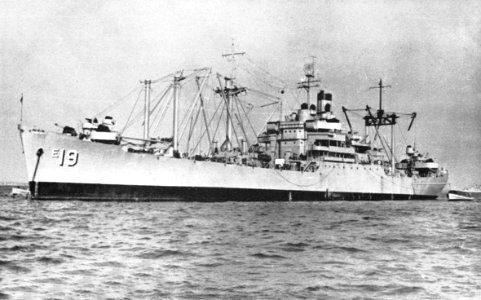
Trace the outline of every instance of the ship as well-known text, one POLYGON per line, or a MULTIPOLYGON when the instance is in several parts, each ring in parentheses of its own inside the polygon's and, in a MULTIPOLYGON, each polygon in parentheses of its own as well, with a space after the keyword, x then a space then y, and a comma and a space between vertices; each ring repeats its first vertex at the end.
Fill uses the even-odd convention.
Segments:
POLYGON ((449 201, 481 201, 481 189, 479 185, 475 185, 471 187, 463 190, 450 190, 447 195, 449 201))
MULTIPOLYGON (((137 100, 144 98, 144 107, 137 114, 130 112, 127 123, 139 116, 143 127, 143 137, 128 137, 124 130, 116 130, 116 119, 111 115, 88 117, 78 129, 73 126, 60 126, 62 130, 52 131, 20 124, 19 128, 26 162, 31 198, 39 200, 160 201, 313 201, 346 200, 420 200, 435 199, 448 182, 448 172, 429 156, 421 154, 415 146, 405 145, 406 150, 401 159, 396 156, 395 128, 400 118, 410 118, 409 131, 417 113, 402 114, 383 110, 382 93, 387 86, 381 80, 375 88, 379 89, 379 108, 375 110, 369 106, 351 109, 342 107, 348 127, 334 115, 332 93, 320 88, 320 81, 315 74, 313 61, 304 65, 304 77, 294 87, 307 98, 295 111, 284 113, 283 108, 285 89, 275 95, 243 86, 233 75, 226 76, 207 68, 175 72, 156 80, 142 80, 137 100), (273 111, 256 130, 251 111, 253 105, 243 99, 250 94, 256 94, 262 103, 259 107, 274 107, 273 111), (163 119, 170 124, 166 137, 153 137, 154 121, 163 119), (360 121, 364 126, 364 135, 355 130, 350 114, 364 113, 360 121), (167 82, 158 99, 153 101, 152 86, 160 82, 167 82), (194 95, 188 101, 181 97, 181 91, 188 90, 194 95), (382 133, 391 127, 390 143, 382 133), (184 116, 180 115, 182 104, 184 116)), ((232 52, 231 56, 245 54, 232 52)))
POLYGON ((13 198, 18 197, 28 198, 30 195, 30 191, 27 189, 16 187, 12 187, 11 193, 8 195, 13 198))

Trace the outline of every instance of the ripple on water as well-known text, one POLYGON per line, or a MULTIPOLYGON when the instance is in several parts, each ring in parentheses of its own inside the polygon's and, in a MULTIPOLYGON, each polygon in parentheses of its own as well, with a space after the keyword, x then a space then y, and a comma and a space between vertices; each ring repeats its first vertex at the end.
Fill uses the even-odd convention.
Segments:
POLYGON ((42 256, 36 259, 39 262, 47 264, 60 264, 64 262, 64 260, 60 258, 49 257, 45 256, 42 256))
POLYGON ((89 268, 91 269, 80 268, 79 269, 71 270, 64 271, 64 274, 65 273, 69 275, 77 275, 88 276, 95 275, 97 270, 98 269, 89 268))
POLYGON ((251 299, 333 298, 350 299, 360 296, 381 299, 454 298, 481 292, 481 267, 478 263, 481 248, 479 206, 456 207, 446 202, 375 202, 273 203, 159 203, 47 202, 5 201, 3 217, 0 221, 0 297, 17 299, 30 292, 42 299, 64 298, 160 299, 164 298, 251 299))
POLYGON ((200 267, 213 268, 219 267, 225 265, 221 263, 217 263, 213 262, 214 263, 196 263, 195 265, 200 267))
POLYGON ((339 250, 344 251, 350 253, 364 253, 368 251, 359 248, 353 247, 340 246, 330 245, 317 245, 312 247, 314 248, 313 249, 333 250, 339 250))
POLYGON ((352 263, 345 261, 330 260, 326 260, 326 261, 321 262, 322 264, 329 265, 352 265, 352 263))
POLYGON ((260 252, 257 253, 249 255, 252 257, 263 259, 286 259, 286 257, 281 255, 275 254, 268 254, 260 252))
POLYGON ((9 247, 4 247, 0 248, 0 253, 4 251, 7 252, 33 252, 40 249, 45 249, 49 247, 47 246, 35 244, 30 244, 28 245, 16 245, 9 247))
POLYGON ((38 236, 23 235, 17 234, 13 234, 9 235, 0 235, 0 241, 7 241, 5 240, 14 241, 19 241, 31 239, 38 239, 38 236))
POLYGON ((109 281, 104 282, 104 284, 111 286, 121 286, 122 284, 122 282, 109 280, 109 281))
POLYGON ((152 275, 148 273, 142 272, 139 272, 132 274, 136 277, 143 277, 147 278, 148 277, 152 277, 152 275))
POLYGON ((112 267, 119 268, 126 267, 126 265, 120 262, 114 261, 106 261, 104 262, 99 262, 93 263, 94 266, 99 267, 112 267))
POLYGON ((102 249, 106 249, 111 248, 111 246, 107 244, 94 244, 90 246, 93 248, 102 249))
POLYGON ((4 268, 16 273, 28 273, 32 271, 29 268, 19 265, 19 262, 14 261, 10 261, 0 260, 0 267, 3 268, 4 268))
POLYGON ((417 286, 410 286, 398 285, 396 286, 388 286, 386 290, 381 293, 384 295, 388 295, 392 296, 396 295, 397 296, 401 296, 405 295, 412 294, 426 293, 426 290, 424 288, 417 286))
POLYGON ((402 238, 388 238, 384 237, 380 236, 382 237, 368 237, 365 239, 375 242, 380 242, 386 244, 402 244, 400 245, 411 243, 411 241, 410 239, 402 238))
POLYGON ((349 289, 354 291, 363 292, 374 292, 383 294, 388 295, 393 295, 402 293, 403 294, 418 293, 425 290, 424 288, 416 286, 408 286, 396 284, 381 285, 373 284, 353 284, 349 285, 345 284, 339 284, 338 286, 343 289, 349 289))
POLYGON ((180 251, 181 250, 160 249, 156 249, 158 250, 150 251, 145 251, 142 253, 137 255, 136 257, 146 259, 157 259, 165 257, 184 257, 193 256, 194 254, 190 252, 180 251))
POLYGON ((301 242, 297 243, 284 243, 279 246, 281 246, 280 249, 287 252, 302 252, 306 250, 305 248, 309 246, 309 244, 301 242))

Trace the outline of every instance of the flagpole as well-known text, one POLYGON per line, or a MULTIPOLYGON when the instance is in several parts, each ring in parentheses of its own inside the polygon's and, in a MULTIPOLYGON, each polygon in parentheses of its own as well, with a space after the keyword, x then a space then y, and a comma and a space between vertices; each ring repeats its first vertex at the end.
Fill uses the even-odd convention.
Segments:
POLYGON ((21 109, 20 120, 20 125, 24 124, 23 123, 23 93, 22 93, 20 101, 21 105, 21 109))
POLYGON ((21 105, 20 123, 19 125, 18 123, 18 128, 20 136, 20 138, 22 149, 22 153, 24 153, 24 146, 22 137, 23 127, 22 128, 23 122, 23 93, 22 93, 20 101, 21 105))

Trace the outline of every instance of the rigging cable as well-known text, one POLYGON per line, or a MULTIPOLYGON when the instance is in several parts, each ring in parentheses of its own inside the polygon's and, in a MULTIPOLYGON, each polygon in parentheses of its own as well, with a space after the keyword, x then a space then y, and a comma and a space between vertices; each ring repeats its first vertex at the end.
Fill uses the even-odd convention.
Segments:
MULTIPOLYGON (((165 103, 164 98, 168 93, 173 86, 171 83, 164 91, 162 95, 159 100, 154 107, 150 112, 151 115, 157 108, 162 106, 163 105, 160 105, 165 103)), ((155 115, 156 116, 153 116, 151 124, 151 130, 152 128, 152 124, 156 123, 157 117, 165 110, 163 109, 158 109, 155 115)), ((157 119, 160 120, 157 122, 160 122, 162 118, 161 119, 157 119)), ((163 106, 165 107, 167 106, 167 104, 163 106)))
POLYGON ((234 98, 235 105, 237 109, 237 114, 235 114, 236 118, 241 129, 244 135, 244 137, 248 147, 250 147, 250 143, 249 143, 247 135, 245 131, 244 125, 241 118, 239 117, 240 115, 239 103, 239 99, 236 95, 234 98))
POLYGON ((268 86, 277 90, 279 90, 285 88, 285 86, 279 87, 280 86, 276 86, 268 82, 261 77, 254 74, 250 71, 245 68, 241 67, 239 67, 247 73, 249 74, 257 80, 261 81, 262 82, 268 86))
MULTIPOLYGON (((207 133, 207 137, 209 142, 209 149, 211 148, 210 141, 211 141, 211 137, 209 129, 207 120, 208 118, 205 110, 204 103, 204 99, 202 93, 200 95, 200 103, 203 116, 204 124, 207 133)), ((198 79, 196 79, 197 88, 200 89, 200 87, 198 79)), ((201 127, 200 132, 203 132, 202 128, 201 127)), ((212 80, 212 77, 210 77, 209 80, 212 80)), ((210 99, 210 97, 206 98, 209 99, 210 99)), ((211 90, 210 90, 211 92, 213 91, 211 90)), ((207 104, 206 102, 205 104, 207 104)), ((200 138, 201 140, 201 137, 200 138)))
MULTIPOLYGON (((192 115, 191 118, 191 122, 189 130, 187 144, 189 149, 190 141, 191 139, 194 134, 195 124, 196 124, 201 111, 200 105, 196 115, 195 120, 192 120, 192 115)), ((187 152, 189 152, 188 150, 187 152)))
POLYGON ((162 77, 151 81, 151 84, 154 84, 165 80, 170 78, 171 77, 172 77, 176 74, 171 73, 171 74, 166 75, 162 77))
POLYGON ((169 98, 166 103, 164 107, 162 109, 160 114, 160 118, 159 118, 155 127, 153 130, 153 132, 156 132, 158 128, 163 120, 172 100, 172 98, 169 98))
MULTIPOLYGON (((124 130, 121 132, 123 132, 137 122, 137 120, 141 118, 144 114, 144 112, 145 111, 141 110, 135 116, 130 123, 126 123, 124 130)), ((133 110, 131 114, 132 114, 135 108, 135 105, 133 110)), ((143 122, 142 121, 141 126, 145 123, 143 122)), ((160 99, 161 100, 156 100, 158 101, 162 100, 160 99)), ((149 89, 152 90, 152 88, 149 89)), ((156 105, 158 104, 157 102, 156 105)), ((139 95, 140 97, 140 94, 139 95)))
POLYGON ((182 128, 181 133, 179 139, 182 139, 183 136, 187 127, 187 123, 189 118, 190 118, 193 113, 194 109, 199 101, 201 93, 204 88, 206 82, 210 75, 210 71, 204 78, 203 80, 200 88, 196 94, 192 102, 194 102, 192 104, 181 123, 180 127, 182 128))
MULTIPOLYGON (((95 114, 94 117, 100 116, 104 114, 106 112, 111 109, 115 106, 119 104, 123 101, 127 99, 140 87, 137 86, 132 89, 124 96, 122 97, 117 101, 105 108, 101 111, 95 114)), ((141 92, 143 88, 141 86, 140 88, 141 92)))
MULTIPOLYGON (((244 108, 244 104, 243 106, 241 102, 240 108, 241 106, 242 110, 243 111, 246 118, 255 136, 256 137, 257 137, 256 132, 250 120, 250 118, 249 118, 247 113, 244 108)), ((240 99, 237 100, 240 101, 240 99)))
POLYGON ((262 71, 266 74, 282 83, 282 84, 287 85, 285 80, 279 77, 272 74, 263 68, 259 66, 251 59, 250 59, 248 55, 246 55, 246 59, 255 67, 262 71))
MULTIPOLYGON (((214 137, 215 139, 215 132, 211 139, 211 137, 209 132, 209 128, 212 121, 215 117, 219 109, 223 102, 219 102, 219 104, 216 109, 211 119, 207 123, 207 118, 206 109, 204 109, 203 104, 203 100, 202 93, 200 93, 201 105, 201 109, 203 110, 203 114, 205 125, 205 129, 200 136, 197 143, 194 148, 191 152, 191 155, 195 152, 202 141, 203 138, 206 133, 208 134, 208 156, 210 153, 212 148, 212 144, 214 137)), ((198 84, 198 80, 196 80, 198 89, 200 92, 200 85, 198 84)), ((209 94, 207 98, 209 100, 212 95, 213 94, 209 94)), ((206 81, 204 85, 211 87, 206 81)), ((212 93, 213 93, 213 89, 209 88, 208 90, 212 93)), ((209 75, 208 80, 213 80, 211 76, 210 77, 209 75)), ((219 119, 220 120, 222 116, 222 114, 219 119)))
POLYGON ((400 127, 398 123, 398 127, 397 127, 399 132, 400 132, 402 137, 405 144, 406 145, 408 145, 407 140, 404 135, 403 132, 400 127))
MULTIPOLYGON (((220 122, 222 120, 223 112, 224 114, 224 110, 222 107, 221 113, 220 115, 217 123, 216 128, 212 137, 213 141, 209 141, 209 143, 212 143, 214 140, 216 136, 218 128, 219 128, 220 122)), ((225 103, 221 101, 218 106, 214 114, 209 122, 209 125, 215 117, 219 108, 224 105, 225 105, 225 103)), ((201 141, 201 140, 205 133, 205 130, 204 132, 199 140, 199 141, 194 149, 194 151, 196 150, 201 141)), ((209 148, 209 153, 207 154, 210 154, 211 148, 210 146, 209 148)))
POLYGON ((259 131, 256 135, 257 136, 259 136, 262 132, 269 121, 277 110, 277 108, 275 108, 271 113, 259 131))
POLYGON ((142 95, 143 88, 141 88, 138 95, 133 108, 132 109, 130 114, 123 128, 120 133, 122 135, 128 127, 128 126, 130 119, 131 118, 136 106, 137 106, 138 102, 140 98, 141 93, 142 95))

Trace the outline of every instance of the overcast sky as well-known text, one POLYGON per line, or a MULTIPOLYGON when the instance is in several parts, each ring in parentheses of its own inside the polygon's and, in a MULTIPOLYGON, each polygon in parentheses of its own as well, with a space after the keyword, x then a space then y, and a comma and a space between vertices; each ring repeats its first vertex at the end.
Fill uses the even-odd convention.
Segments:
POLYGON ((97 112, 129 91, 142 78, 157 78, 179 69, 203 66, 223 67, 221 54, 229 50, 233 39, 239 50, 246 51, 251 59, 271 73, 293 83, 301 77, 303 64, 309 55, 317 56, 317 72, 322 79, 323 87, 333 93, 335 110, 341 118, 340 106, 361 107, 366 104, 377 105, 377 94, 367 90, 381 78, 393 87, 386 93, 386 105, 393 110, 419 113, 413 134, 421 151, 430 153, 451 171, 451 182, 458 188, 481 182, 481 2, 476 1, 192 1, 9 1, 0 1, 1 78, 0 83, 1 115, 0 181, 26 181, 25 168, 16 127, 20 113, 19 98, 24 93, 24 119, 26 124, 51 129, 54 123, 76 124, 82 117, 97 112))

